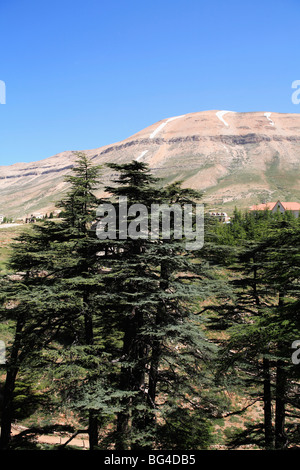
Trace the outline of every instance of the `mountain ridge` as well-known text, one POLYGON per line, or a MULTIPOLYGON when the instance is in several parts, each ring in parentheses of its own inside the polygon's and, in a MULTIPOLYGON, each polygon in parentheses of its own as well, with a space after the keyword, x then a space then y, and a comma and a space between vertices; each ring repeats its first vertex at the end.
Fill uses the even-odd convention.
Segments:
MULTIPOLYGON (((185 187, 189 186, 204 191, 203 201, 211 207, 219 207, 231 209, 235 206, 246 208, 253 204, 275 199, 292 200, 300 201, 300 114, 265 112, 241 112, 212 110, 192 113, 163 119, 145 128, 121 141, 94 149, 82 150, 96 164, 104 164, 109 162, 124 163, 132 160, 145 161, 156 176, 161 177, 166 184, 181 179, 185 187)), ((48 158, 29 163, 16 163, 11 166, 0 166, 0 212, 7 216, 24 217, 36 212, 47 213, 55 208, 55 202, 60 199, 68 187, 64 180, 65 176, 69 174, 76 158, 75 151, 65 151, 48 158)), ((109 184, 112 176, 111 170, 104 166, 103 171, 103 185, 109 184)), ((102 187, 97 194, 104 193, 102 187)))

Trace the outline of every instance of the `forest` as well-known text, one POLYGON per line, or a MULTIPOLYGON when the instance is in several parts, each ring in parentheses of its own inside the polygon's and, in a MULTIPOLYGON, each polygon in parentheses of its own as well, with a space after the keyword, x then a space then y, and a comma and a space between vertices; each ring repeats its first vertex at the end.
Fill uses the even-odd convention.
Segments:
POLYGON ((0 365, 0 384, 1 450, 41 450, 76 449, 75 438, 79 435, 86 435, 89 450, 217 450, 250 449, 269 450, 298 449, 300 444, 300 219, 287 212, 273 214, 269 211, 253 213, 236 209, 229 224, 223 224, 208 216, 204 217, 204 245, 198 250, 187 250, 185 240, 171 236, 124 238, 119 227, 115 239, 97 237, 97 207, 108 200, 118 212, 118 198, 125 196, 130 204, 141 204, 150 209, 153 204, 179 205, 205 203, 205 194, 183 187, 180 181, 166 186, 155 178, 146 164, 136 161, 120 165, 108 164, 116 177, 105 190, 109 197, 100 199, 94 195, 101 186, 101 166, 93 166, 84 153, 78 153, 76 164, 67 180, 70 189, 57 206, 62 211, 59 219, 45 219, 34 224, 14 240, 7 268, 0 276, 0 312, 1 332, 7 339, 5 363, 0 365), (50 444, 41 441, 40 437, 55 434, 68 436, 67 441, 50 444), (15 433, 16 424, 23 426, 15 433))

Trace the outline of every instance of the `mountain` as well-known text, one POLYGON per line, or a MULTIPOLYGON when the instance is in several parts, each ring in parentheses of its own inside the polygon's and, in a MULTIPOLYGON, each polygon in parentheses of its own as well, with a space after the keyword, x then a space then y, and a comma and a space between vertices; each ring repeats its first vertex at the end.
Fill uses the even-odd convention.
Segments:
MULTIPOLYGON (((123 163, 135 159, 148 163, 154 175, 163 178, 165 183, 182 180, 184 186, 204 190, 204 200, 210 208, 221 208, 229 211, 235 206, 246 209, 249 205, 281 199, 285 201, 300 201, 300 114, 288 114, 264 112, 250 112, 241 113, 214 110, 193 113, 161 120, 120 142, 95 149, 84 151, 95 164, 104 164, 108 162, 123 163)), ((62 197, 67 188, 64 178, 70 171, 76 158, 74 151, 66 151, 41 161, 30 163, 22 163, 0 167, 0 213, 7 216, 24 217, 34 213, 48 213, 55 208, 55 201, 62 197)), ((107 184, 113 175, 109 169, 103 168, 103 183, 107 184)))

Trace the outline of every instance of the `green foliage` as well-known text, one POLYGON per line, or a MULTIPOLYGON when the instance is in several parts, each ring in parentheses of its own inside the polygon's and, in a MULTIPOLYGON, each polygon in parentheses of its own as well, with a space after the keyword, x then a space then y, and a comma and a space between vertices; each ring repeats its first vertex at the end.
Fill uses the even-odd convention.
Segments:
POLYGON ((25 419, 35 412, 37 408, 42 406, 44 401, 44 397, 37 391, 33 389, 33 385, 31 381, 18 380, 15 385, 14 394, 14 408, 13 413, 14 419, 19 420, 25 419))
MULTIPOLYGON (((238 390, 244 385, 251 398, 256 397, 264 402, 264 422, 257 428, 258 442, 262 442, 258 434, 262 428, 265 433, 265 440, 261 446, 283 448, 287 441, 285 434, 285 418, 289 411, 296 416, 299 412, 299 404, 297 399, 299 374, 291 363, 291 343, 300 336, 299 300, 300 288, 300 265, 299 261, 300 229, 299 220, 290 214, 273 214, 266 212, 255 214, 242 214, 236 211, 232 226, 216 227, 216 233, 221 245, 218 262, 227 268, 228 282, 233 292, 222 303, 222 295, 211 316, 211 326, 217 329, 226 330, 227 335, 220 353, 220 373, 226 381, 234 381, 238 390), (274 428, 272 422, 272 403, 275 410, 274 428), (232 253, 224 247, 225 242, 232 246, 232 253), (222 260, 222 246, 224 255, 222 260)), ((251 441, 256 428, 252 427, 247 438, 251 441)), ((242 436, 246 443, 246 430, 242 436)))
POLYGON ((170 408, 164 416, 165 423, 158 426, 157 434, 158 446, 165 450, 180 450, 184 451, 193 450, 207 450, 213 442, 212 431, 212 425, 203 415, 201 410, 178 407, 170 408))
POLYGON ((223 245, 238 246, 252 240, 262 240, 266 238, 266 236, 270 235, 281 227, 291 226, 295 227, 299 226, 299 220, 291 212, 287 211, 283 213, 278 212, 274 214, 268 210, 264 211, 252 212, 247 211, 243 212, 235 208, 230 224, 216 224, 214 232, 217 237, 217 242, 223 245))
MULTIPOLYGON (((99 167, 93 167, 84 154, 78 154, 78 160, 68 181, 70 189, 59 205, 62 211, 60 220, 46 219, 20 235, 13 244, 9 267, 14 276, 4 275, 1 279, 1 320, 9 326, 3 329, 10 338, 2 414, 3 442, 8 445, 11 420, 29 418, 31 413, 40 407, 46 419, 56 420, 52 412, 72 411, 89 435, 91 448, 142 449, 150 448, 187 450, 208 449, 213 445, 213 418, 221 418, 228 405, 222 392, 227 387, 267 404, 266 385, 270 384, 272 405, 283 413, 299 414, 299 372, 291 363, 291 342, 299 337, 300 270, 299 257, 299 221, 289 214, 249 213, 235 209, 231 224, 219 224, 208 218, 205 222, 205 247, 197 253, 186 250, 185 241, 161 236, 157 239, 98 239, 95 230, 97 206, 102 202, 93 194, 98 185, 99 167)), ((118 212, 118 197, 127 196, 129 204, 137 202, 149 208, 155 203, 182 205, 201 200, 200 192, 182 188, 180 181, 162 188, 162 182, 153 177, 144 163, 134 161, 123 165, 109 164, 118 175, 106 191, 112 195, 109 200, 118 212)), ((240 442, 251 442, 266 447, 266 416, 265 421, 243 431, 240 442)), ((296 428, 290 423, 285 429, 296 439, 296 428)), ((278 418, 272 437, 278 432, 278 418)))

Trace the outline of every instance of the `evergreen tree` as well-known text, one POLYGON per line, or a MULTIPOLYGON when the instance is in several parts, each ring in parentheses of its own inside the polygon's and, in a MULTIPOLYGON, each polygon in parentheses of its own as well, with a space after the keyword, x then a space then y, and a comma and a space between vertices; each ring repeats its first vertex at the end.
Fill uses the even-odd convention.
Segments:
MULTIPOLYGON (((94 334, 93 325, 93 314, 90 307, 89 299, 91 291, 99 289, 101 284, 99 278, 96 251, 92 243, 89 231, 95 216, 95 209, 99 201, 95 197, 93 192, 98 182, 97 177, 100 167, 93 167, 84 154, 78 154, 77 166, 73 170, 75 174, 67 178, 72 188, 60 205, 65 210, 65 219, 61 222, 48 221, 34 226, 32 231, 21 235, 14 246, 10 267, 17 272, 22 272, 20 282, 16 282, 14 277, 9 277, 3 280, 3 314, 15 321, 16 331, 7 367, 7 374, 4 392, 4 403, 2 415, 2 447, 6 449, 9 444, 12 415, 12 402, 16 377, 23 363, 28 362, 33 356, 55 340, 68 336, 72 342, 87 347, 80 364, 89 362, 88 370, 96 361, 87 354, 88 348, 92 346, 94 334), (15 306, 11 309, 6 308, 8 301, 15 306)), ((97 423, 92 411, 89 414, 89 432, 91 449, 97 443, 97 423)), ((47 354, 43 354, 39 362, 45 361, 47 354)))
MULTIPOLYGON (((265 214, 256 220, 249 230, 252 240, 245 241, 238 239, 233 243, 241 245, 235 249, 235 263, 230 262, 230 270, 234 275, 231 282, 235 292, 232 302, 225 308, 217 309, 226 326, 229 337, 226 346, 221 367, 226 371, 226 364, 239 370, 237 377, 238 382, 243 380, 252 396, 263 401, 264 419, 262 430, 264 431, 264 447, 269 448, 283 448, 287 447, 286 424, 286 405, 293 407, 290 412, 296 416, 297 401, 292 397, 299 386, 295 380, 295 370, 292 366, 290 358, 290 348, 293 340, 299 336, 299 316, 297 309, 299 302, 299 225, 296 219, 277 214, 273 217, 265 214), (273 402, 276 416, 273 416, 273 402), (257 391, 258 386, 261 390, 261 394, 257 391)), ((234 440, 235 444, 245 443, 245 440, 234 440)), ((220 322, 220 316, 215 322, 220 322)), ((245 220, 250 219, 246 215, 245 220)))
MULTIPOLYGON (((143 448, 152 446, 155 439, 156 422, 157 413, 162 411, 158 406, 158 398, 161 394, 174 395, 178 402, 187 400, 187 393, 195 394, 195 384, 200 378, 196 375, 202 361, 210 355, 212 349, 192 317, 190 301, 195 294, 199 295, 199 267, 191 262, 191 254, 186 252, 183 239, 177 240, 174 236, 174 226, 170 238, 165 238, 162 234, 155 240, 142 234, 135 239, 123 237, 124 233, 118 228, 117 232, 123 236, 112 240, 107 239, 106 259, 115 276, 110 288, 110 300, 108 321, 112 322, 122 334, 122 348, 117 359, 120 369, 118 380, 118 390, 124 395, 120 400, 121 409, 117 416, 116 449, 143 448), (196 289, 195 278, 198 282, 196 289)), ((115 200, 120 197, 127 197, 128 204, 142 204, 149 211, 153 204, 164 203, 170 206, 175 203, 181 205, 191 200, 199 193, 189 190, 183 190, 178 183, 162 190, 153 178, 145 164, 137 161, 122 165, 108 165, 120 174, 114 185, 106 188, 115 200)), ((148 213, 139 216, 139 223, 149 222, 148 213)), ((115 206, 117 215, 120 207, 116 202, 115 206)), ((129 220, 128 229, 134 218, 129 220)))

